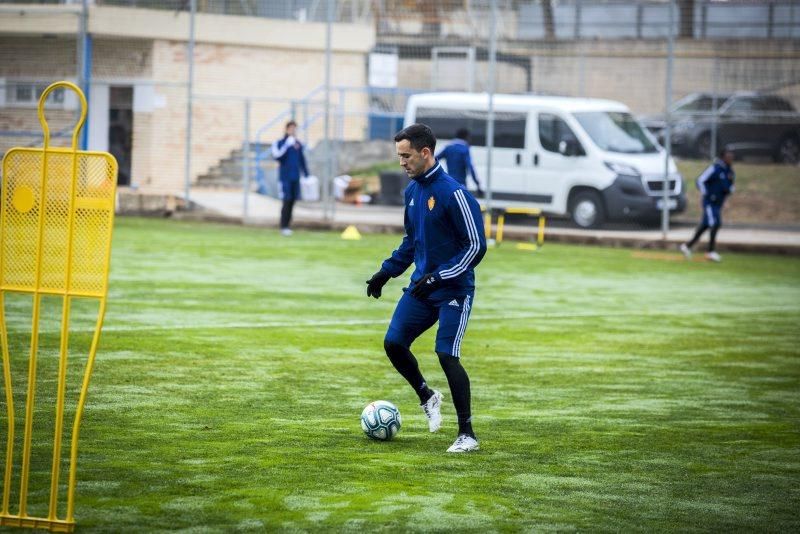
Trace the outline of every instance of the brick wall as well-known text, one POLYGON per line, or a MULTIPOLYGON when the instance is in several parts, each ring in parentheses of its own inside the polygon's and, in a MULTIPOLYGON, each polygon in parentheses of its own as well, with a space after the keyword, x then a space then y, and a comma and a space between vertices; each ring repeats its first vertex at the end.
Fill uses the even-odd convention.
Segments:
MULTIPOLYGON (((324 83, 324 56, 318 52, 298 50, 294 51, 202 43, 196 46, 195 79, 192 139, 192 178, 204 173, 234 150, 242 147, 244 140, 244 97, 252 97, 250 119, 250 138, 255 142, 258 129, 289 107, 289 99, 300 99, 324 83)), ((186 113, 186 88, 156 84, 155 90, 165 105, 148 113, 136 113, 134 119, 136 134, 133 161, 135 179, 142 185, 162 189, 180 189, 184 182, 184 152, 186 113), (149 132, 137 126, 142 120, 150 123, 149 132)), ((171 41, 155 41, 153 47, 153 78, 157 80, 180 79, 186 74, 185 44, 171 41)), ((356 53, 337 53, 332 60, 332 84, 362 86, 366 83, 364 54, 356 53)), ((344 138, 361 138, 367 119, 357 120, 348 120, 343 132, 344 138)), ((323 137, 321 117, 304 136, 312 146, 323 137)), ((275 126, 264 133, 260 141, 269 142, 281 135, 285 119, 281 119, 275 126)), ((367 109, 365 95, 348 95, 350 109, 367 109)), ((311 113, 321 110, 319 105, 311 105, 311 113)))
MULTIPOLYGON (((324 82, 325 25, 251 17, 238 17, 200 14, 196 20, 195 75, 192 139, 192 180, 244 144, 244 97, 252 97, 250 138, 264 124, 287 108, 289 99, 300 99, 324 82)), ((91 5, 89 12, 88 29, 93 38, 92 77, 94 85, 134 87, 133 139, 131 165, 132 182, 153 189, 176 191, 183 189, 188 67, 186 55, 189 23, 188 13, 91 5)), ((77 80, 77 49, 78 12, 71 6, 49 6, 46 11, 36 6, 20 5, 19 10, 0 17, 0 78, 39 80, 46 83, 61 79, 77 80)), ((360 87, 366 83, 365 56, 374 43, 374 29, 365 25, 337 24, 333 32, 332 83, 360 87)), ((40 131, 34 107, 0 106, 0 132, 40 131)), ((48 112, 53 130, 68 128, 76 112, 62 109, 48 112)), ((40 143, 36 136, 22 137, 0 136, 0 154, 11 146, 40 143)), ((341 132, 343 136, 362 137, 366 119, 348 120, 341 132)), ((305 135, 313 146, 322 136, 322 120, 317 120, 305 135)), ((367 109, 365 95, 347 95, 349 108, 367 109)), ((261 141, 271 141, 280 135, 285 118, 264 134, 261 141)), ((308 106, 319 112, 319 101, 308 106)))

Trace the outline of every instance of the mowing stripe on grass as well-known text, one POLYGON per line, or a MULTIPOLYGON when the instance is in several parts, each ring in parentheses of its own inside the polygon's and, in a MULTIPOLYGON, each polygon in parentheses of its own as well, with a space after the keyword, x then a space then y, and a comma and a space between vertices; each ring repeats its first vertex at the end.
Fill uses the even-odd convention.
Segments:
MULTIPOLYGON (((653 317, 662 316, 666 317, 716 314, 721 315, 741 315, 747 313, 776 313, 800 311, 800 307, 784 306, 780 307, 762 307, 729 309, 711 308, 698 308, 657 311, 611 312, 606 311, 590 312, 559 312, 547 313, 535 312, 531 313, 479 314, 472 316, 473 320, 481 321, 498 320, 507 321, 533 319, 559 319, 601 317, 653 317)), ((171 330, 211 330, 269 328, 281 328, 288 329, 368 325, 384 325, 389 323, 389 317, 378 319, 327 320, 299 322, 278 321, 248 322, 221 324, 194 324, 118 326, 111 325, 104 328, 104 332, 129 332, 171 330)), ((60 330, 39 328, 41 334, 57 334, 60 330)), ((92 329, 72 328, 71 332, 92 333, 92 329)))

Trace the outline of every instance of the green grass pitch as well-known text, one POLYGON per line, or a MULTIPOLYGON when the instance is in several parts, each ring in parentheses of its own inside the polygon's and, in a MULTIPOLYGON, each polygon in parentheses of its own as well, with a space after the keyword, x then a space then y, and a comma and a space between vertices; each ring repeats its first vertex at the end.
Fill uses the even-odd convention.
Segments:
MULTIPOLYGON (((664 253, 637 255, 628 250, 546 244, 538 253, 518 251, 510 244, 491 250, 477 271, 478 288, 462 354, 472 382, 474 422, 482 450, 466 456, 444 454, 455 437, 455 417, 444 377, 433 352, 433 331, 412 347, 430 384, 446 393, 445 423, 439 434, 430 434, 412 391, 383 355, 382 337, 404 282, 391 280, 379 301, 365 298, 365 281, 399 242, 399 236, 369 235, 356 242, 340 240, 336 233, 300 232, 288 240, 273 230, 183 222, 120 218, 115 233, 109 308, 81 435, 76 515, 80 532, 141 532, 174 529, 194 532, 273 531, 677 531, 798 531, 800 520, 800 259, 728 253, 721 264, 675 261, 664 253), (371 442, 360 432, 359 415, 365 404, 378 398, 393 401, 403 413, 403 429, 393 442, 371 442)), ((31 513, 45 513, 51 418, 58 320, 43 322, 33 484, 31 513)), ((22 400, 30 305, 23 297, 7 299, 18 409, 22 400)), ((74 314, 69 389, 73 394, 83 365, 76 351, 87 348, 94 304, 80 303, 74 314)), ((0 443, 5 443, 5 397, 0 405, 0 443)), ((59 303, 48 299, 46 312, 58 313, 59 303)))

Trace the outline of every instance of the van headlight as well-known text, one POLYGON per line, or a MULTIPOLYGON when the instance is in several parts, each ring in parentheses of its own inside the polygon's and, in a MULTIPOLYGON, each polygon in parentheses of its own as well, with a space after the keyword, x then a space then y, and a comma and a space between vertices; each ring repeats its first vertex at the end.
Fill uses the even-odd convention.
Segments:
POLYGON ((626 164, 615 162, 605 161, 604 164, 608 168, 613 172, 619 175, 625 175, 629 176, 640 177, 641 173, 634 167, 626 164))

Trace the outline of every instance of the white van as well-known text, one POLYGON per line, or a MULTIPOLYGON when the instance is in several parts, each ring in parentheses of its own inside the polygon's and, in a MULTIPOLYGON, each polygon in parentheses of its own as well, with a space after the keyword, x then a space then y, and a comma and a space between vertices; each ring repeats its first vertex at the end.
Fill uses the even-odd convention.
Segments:
MULTIPOLYGON (((492 158, 492 202, 498 206, 522 205, 536 207, 553 214, 568 215, 581 227, 598 227, 608 220, 658 220, 663 200, 663 181, 666 154, 649 132, 634 119, 624 104, 608 100, 561 97, 496 94, 494 99, 495 121, 494 148, 492 158)), ((418 122, 429 125, 438 139, 437 150, 454 138, 457 129, 469 129, 473 162, 481 184, 486 186, 487 162, 485 143, 488 95, 469 93, 429 93, 410 96, 406 109, 405 126, 418 122)), ((683 182, 674 162, 669 160, 669 208, 671 212, 683 212, 686 204, 683 182)))

